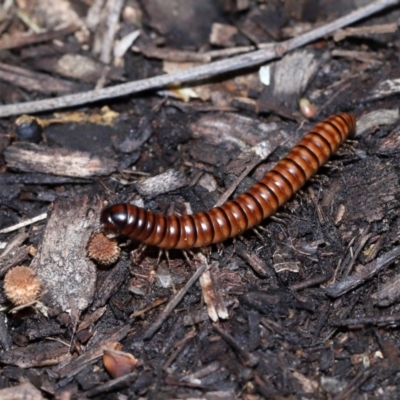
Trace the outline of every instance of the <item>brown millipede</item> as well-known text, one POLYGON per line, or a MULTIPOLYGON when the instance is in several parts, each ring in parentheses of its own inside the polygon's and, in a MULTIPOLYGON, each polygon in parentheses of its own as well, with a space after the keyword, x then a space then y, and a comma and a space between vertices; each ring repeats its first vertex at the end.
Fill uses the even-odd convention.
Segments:
POLYGON ((180 217, 157 214, 129 204, 118 204, 105 208, 101 214, 101 223, 105 234, 124 235, 150 245, 166 249, 187 249, 204 246, 223 241, 240 233, 258 224, 273 213, 304 185, 330 157, 346 139, 354 134, 356 123, 355 117, 350 114, 342 113, 330 117, 319 123, 309 132, 302 139, 273 169, 266 173, 260 181, 256 183, 246 192, 218 207, 213 208, 209 211, 180 217))

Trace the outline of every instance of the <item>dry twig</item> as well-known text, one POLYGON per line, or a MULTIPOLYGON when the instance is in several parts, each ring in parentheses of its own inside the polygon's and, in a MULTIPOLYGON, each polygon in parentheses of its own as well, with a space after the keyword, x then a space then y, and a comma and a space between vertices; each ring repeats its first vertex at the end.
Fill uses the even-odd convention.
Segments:
POLYGON ((145 333, 143 338, 146 340, 151 339, 171 313, 176 307, 190 288, 201 276, 208 266, 207 262, 205 262, 204 257, 201 257, 202 263, 197 270, 185 285, 175 296, 168 304, 162 313, 156 321, 152 324, 150 326, 145 333))

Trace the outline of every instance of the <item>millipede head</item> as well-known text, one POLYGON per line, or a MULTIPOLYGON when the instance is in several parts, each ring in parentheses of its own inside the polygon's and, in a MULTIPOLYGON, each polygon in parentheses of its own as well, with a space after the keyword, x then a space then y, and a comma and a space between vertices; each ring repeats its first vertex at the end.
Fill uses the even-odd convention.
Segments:
POLYGON ((102 227, 103 232, 107 234, 111 234, 118 235, 122 233, 128 221, 128 216, 125 204, 115 204, 117 205, 110 206, 103 209, 101 213, 100 220, 102 227))

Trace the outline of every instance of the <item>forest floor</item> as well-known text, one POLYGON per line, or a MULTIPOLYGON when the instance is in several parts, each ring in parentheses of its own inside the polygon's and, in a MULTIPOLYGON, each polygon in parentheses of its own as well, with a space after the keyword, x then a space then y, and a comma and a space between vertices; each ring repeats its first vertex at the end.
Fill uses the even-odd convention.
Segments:
POLYGON ((400 196, 399 33, 400 1, 188 0, 20 0, 3 2, 0 13, 0 399, 246 399, 400 399, 400 196), (120 257, 108 266, 88 257, 88 239, 100 233, 100 213, 105 206, 127 202, 161 214, 179 216, 206 211, 239 195, 264 176, 319 121, 342 112, 357 116, 357 128, 353 141, 342 146, 317 175, 271 217, 243 235, 186 253, 174 249, 161 253, 153 245, 143 249, 137 241, 119 237, 120 257), (34 277, 17 277, 13 287, 11 273, 18 265, 32 268, 34 277))

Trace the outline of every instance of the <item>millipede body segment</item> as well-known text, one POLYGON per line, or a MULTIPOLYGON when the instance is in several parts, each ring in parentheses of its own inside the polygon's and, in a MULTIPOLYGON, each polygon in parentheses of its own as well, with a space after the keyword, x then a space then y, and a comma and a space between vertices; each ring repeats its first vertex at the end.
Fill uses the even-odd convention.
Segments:
POLYGON ((124 235, 150 245, 166 249, 187 249, 205 246, 222 241, 237 235, 258 224, 264 219, 272 214, 298 191, 337 150, 344 141, 355 133, 356 119, 352 114, 342 113, 330 117, 319 123, 309 132, 302 139, 274 168, 265 174, 263 178, 244 193, 220 206, 205 212, 180 217, 157 214, 129 204, 118 204, 105 208, 101 215, 101 222, 104 232, 116 235, 124 235))

